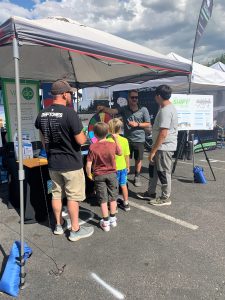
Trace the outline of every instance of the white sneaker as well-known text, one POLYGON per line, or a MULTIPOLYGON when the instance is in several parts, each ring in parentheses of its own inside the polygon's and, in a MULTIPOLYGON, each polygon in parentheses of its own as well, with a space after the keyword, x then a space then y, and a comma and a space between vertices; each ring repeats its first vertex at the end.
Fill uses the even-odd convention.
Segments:
POLYGON ((65 222, 66 220, 67 225, 67 229, 70 230, 71 230, 72 226, 71 224, 71 220, 68 216, 68 218, 64 218, 65 222))
POLYGON ((103 230, 104 231, 106 232, 110 231, 110 221, 104 221, 104 219, 101 219, 100 222, 100 226, 103 230))
POLYGON ((110 225, 112 227, 116 227, 117 225, 117 218, 115 217, 110 217, 110 221, 109 219, 110 225))
POLYGON ((67 206, 63 206, 62 211, 62 217, 67 217, 68 215, 68 211, 67 206))
POLYGON ((134 179, 134 185, 137 187, 141 187, 142 186, 142 182, 141 181, 140 176, 135 176, 134 179))
POLYGON ((67 229, 67 223, 65 219, 64 222, 62 225, 55 225, 55 228, 53 232, 55 235, 62 235, 67 229))

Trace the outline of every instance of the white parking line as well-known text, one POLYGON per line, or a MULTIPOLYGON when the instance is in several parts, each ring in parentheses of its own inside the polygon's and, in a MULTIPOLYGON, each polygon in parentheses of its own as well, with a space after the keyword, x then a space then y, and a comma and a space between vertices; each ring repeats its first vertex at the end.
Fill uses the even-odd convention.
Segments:
POLYGON ((132 201, 129 201, 130 206, 131 206, 144 211, 160 217, 170 221, 179 225, 187 228, 192 230, 196 230, 200 227, 199 226, 191 224, 185 221, 178 219, 166 214, 160 212, 147 207, 142 205, 140 205, 132 201))
MULTIPOLYGON (((181 164, 194 165, 192 163, 182 162, 184 161, 181 162, 180 160, 178 163, 178 166, 180 162, 181 164)), ((221 168, 219 168, 214 166, 211 168, 215 169, 225 171, 225 169, 221 168)), ((204 163, 204 167, 208 167, 209 169, 209 166, 205 164, 204 163)))
MULTIPOLYGON (((209 159, 210 162, 213 163, 218 162, 218 160, 209 159)), ((207 161, 203 159, 204 160, 198 160, 201 162, 207 162, 207 161)))
MULTIPOLYGON (((225 163, 225 161, 213 159, 209 159, 210 162, 214 163, 218 162, 221 163, 225 163)), ((203 160, 199 160, 202 162, 207 162, 206 159, 201 159, 203 160)))
MULTIPOLYGON (((178 163, 179 166, 179 163, 184 164, 192 165, 194 164, 182 161, 179 160, 178 163)), ((211 160, 210 158, 210 162, 213 163, 219 162, 224 163, 225 161, 215 160, 211 160)), ((225 169, 221 168, 220 168, 213 166, 213 169, 216 169, 225 171, 225 169)), ((203 162, 207 163, 207 161, 205 160, 199 160, 199 162, 203 162)), ((148 154, 144 154, 145 157, 148 157, 148 154)), ((204 167, 209 167, 208 165, 204 165, 204 167)))
MULTIPOLYGON (((87 214, 87 218, 84 220, 83 220, 79 218, 79 225, 82 225, 86 223, 91 220, 93 220, 94 216, 94 213, 89 210, 80 208, 79 211, 81 214, 82 212, 87 214)), ((62 215, 63 219, 67 220, 67 223, 68 221, 71 226, 71 221, 69 216, 67 208, 66 209, 62 211, 62 215)))
POLYGON ((101 285, 112 294, 115 298, 119 299, 123 299, 125 298, 124 295, 117 290, 112 287, 103 280, 96 274, 95 273, 91 273, 91 277, 101 285))

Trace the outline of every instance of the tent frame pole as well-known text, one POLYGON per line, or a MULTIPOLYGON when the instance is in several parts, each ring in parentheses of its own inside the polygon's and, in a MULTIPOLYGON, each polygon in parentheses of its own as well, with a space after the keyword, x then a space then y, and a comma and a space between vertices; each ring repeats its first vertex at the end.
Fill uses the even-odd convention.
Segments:
POLYGON ((20 59, 19 54, 19 42, 16 36, 14 36, 13 41, 13 56, 15 67, 15 74, 16 96, 17 118, 17 130, 18 150, 18 154, 19 168, 18 173, 20 192, 20 240, 21 244, 20 253, 20 264, 21 268, 20 279, 20 288, 23 288, 25 284, 24 255, 24 191, 23 182, 25 177, 23 165, 23 158, 22 137, 21 114, 21 107, 20 102, 21 104, 20 91, 20 86, 19 61, 20 59))

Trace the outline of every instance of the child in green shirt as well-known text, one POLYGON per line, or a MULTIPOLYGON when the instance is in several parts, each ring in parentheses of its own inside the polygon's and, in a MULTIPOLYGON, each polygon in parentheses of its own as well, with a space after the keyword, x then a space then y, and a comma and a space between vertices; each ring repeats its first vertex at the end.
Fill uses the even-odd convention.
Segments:
MULTIPOLYGON (((116 155, 116 162, 117 178, 119 185, 121 188, 123 197, 123 201, 119 204, 125 211, 129 211, 130 209, 128 198, 127 177, 128 172, 129 174, 130 162, 130 151, 128 141, 125 137, 120 136, 121 131, 123 124, 118 118, 114 118, 108 122, 109 130, 110 133, 117 137, 118 141, 118 143, 120 146, 122 151, 122 155, 120 156, 116 155)), ((111 142, 115 141, 110 137, 106 139, 111 142)))

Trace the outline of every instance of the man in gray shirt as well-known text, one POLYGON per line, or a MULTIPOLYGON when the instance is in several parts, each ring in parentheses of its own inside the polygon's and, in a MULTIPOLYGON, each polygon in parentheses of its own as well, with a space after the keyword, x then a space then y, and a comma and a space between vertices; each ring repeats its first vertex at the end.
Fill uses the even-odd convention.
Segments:
POLYGON ((138 187, 142 186, 140 179, 140 175, 142 164, 144 150, 145 138, 145 128, 150 128, 150 118, 149 113, 146 107, 139 107, 138 102, 138 94, 137 90, 130 90, 128 93, 128 105, 124 107, 116 108, 114 109, 102 106, 98 106, 98 111, 103 111, 113 115, 120 114, 122 115, 124 126, 124 135, 128 140, 130 149, 131 159, 134 154, 135 164, 135 170, 134 185, 138 187))
POLYGON ((171 182, 172 162, 172 158, 173 154, 177 147, 178 121, 176 108, 174 106, 169 100, 171 96, 172 91, 170 87, 166 85, 162 85, 156 88, 156 97, 155 95, 156 102, 161 106, 155 120, 152 131, 153 144, 152 149, 149 155, 149 175, 150 177, 148 191, 136 195, 142 199, 146 199, 150 200, 149 204, 159 206, 170 205, 171 203, 170 197, 171 191, 171 182), (156 198, 156 189, 158 177, 161 183, 161 196, 158 198, 156 198))

